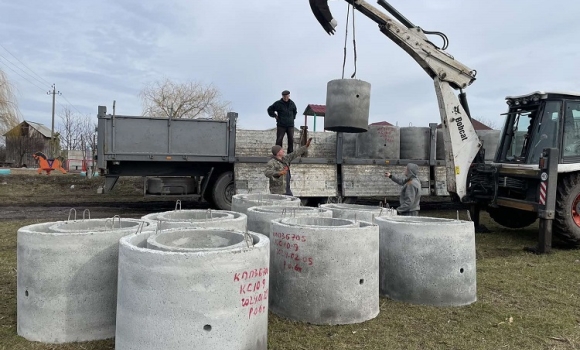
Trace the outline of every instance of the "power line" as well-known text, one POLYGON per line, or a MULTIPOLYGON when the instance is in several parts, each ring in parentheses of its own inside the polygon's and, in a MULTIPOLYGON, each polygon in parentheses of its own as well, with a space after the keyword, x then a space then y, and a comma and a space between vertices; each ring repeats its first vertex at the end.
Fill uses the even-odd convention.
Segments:
POLYGON ((31 72, 37 76, 41 80, 45 82, 43 84, 51 85, 48 81, 44 80, 41 76, 36 73, 20 60, 5 47, 1 44, 0 43, 0 47, 4 48, 7 52, 31 72))
POLYGON ((4 56, 0 54, 0 58, 2 58, 13 66, 18 69, 25 74, 38 82, 42 85, 46 84, 45 83, 29 73, 23 69, 19 66, 14 63, 4 56))
MULTIPOLYGON (((0 43, 0 47, 1 47, 32 73, 35 75, 32 75, 14 63, 4 56, 0 54, 0 57, 30 77, 34 79, 42 85, 46 84, 53 86, 44 79, 25 64, 13 54, 4 46, 0 43)), ((44 89, 40 87, 19 73, 3 62, 5 66, 24 79, 28 82, 40 89, 44 91, 44 89)), ((59 92, 58 95, 63 97, 71 107, 75 109, 78 113, 82 115, 83 113, 64 96, 59 92)), ((66 107, 59 102, 57 103, 63 107, 66 107)), ((54 90, 53 92, 53 98, 54 96, 54 90)))
POLYGON ((24 76, 22 75, 0 60, 1 63, 4 63, 5 66, 16 74, 18 75, 25 80, 31 84, 38 88, 44 92, 45 90, 45 89, 40 87, 28 79, 24 76))
POLYGON ((80 114, 82 115, 83 113, 78 109, 63 95, 62 96, 69 104, 71 106, 80 114))

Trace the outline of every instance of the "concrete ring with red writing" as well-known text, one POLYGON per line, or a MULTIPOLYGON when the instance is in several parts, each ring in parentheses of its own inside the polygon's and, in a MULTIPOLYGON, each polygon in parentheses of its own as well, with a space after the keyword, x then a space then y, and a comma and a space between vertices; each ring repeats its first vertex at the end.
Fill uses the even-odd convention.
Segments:
POLYGON ((117 349, 142 350, 186 348, 217 349, 254 349, 267 350, 267 340, 269 281, 269 251, 270 240, 265 236, 256 232, 215 228, 187 228, 161 231, 157 234, 149 232, 123 237, 119 243, 119 263, 116 342, 117 349))
POLYGON ((272 292, 270 304, 271 310, 278 315, 292 320, 317 324, 352 324, 366 321, 377 316, 379 312, 379 229, 377 225, 362 221, 333 218, 311 217, 298 217, 277 219, 272 221, 271 245, 270 256, 272 276, 270 282, 272 292))
POLYGON ((300 217, 323 217, 332 218, 332 211, 322 208, 309 207, 287 206, 276 205, 274 206, 261 206, 251 207, 247 209, 248 223, 248 230, 261 233, 270 237, 271 239, 271 232, 272 220, 287 217, 285 218, 300 217))

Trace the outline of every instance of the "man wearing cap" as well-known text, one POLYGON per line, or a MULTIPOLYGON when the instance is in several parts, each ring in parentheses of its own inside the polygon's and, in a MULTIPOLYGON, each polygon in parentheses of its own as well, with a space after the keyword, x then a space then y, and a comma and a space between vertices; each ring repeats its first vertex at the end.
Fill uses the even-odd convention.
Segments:
POLYGON ((290 180, 291 176, 290 171, 290 165, 291 161, 305 153, 310 145, 312 138, 310 138, 306 143, 306 144, 294 152, 285 155, 284 151, 280 145, 276 145, 272 147, 272 156, 266 165, 266 168, 264 172, 265 176, 269 178, 269 188, 271 194, 279 194, 292 195, 290 187, 290 180))
POLYGON ((413 163, 408 163, 404 172, 403 176, 394 175, 389 172, 385 172, 385 176, 389 178, 396 183, 403 186, 400 193, 400 205, 397 209, 397 214, 404 216, 418 216, 420 208, 421 188, 421 184, 417 176, 419 169, 417 165, 413 163))
POLYGON ((293 152, 294 122, 297 114, 297 108, 294 102, 290 98, 290 93, 287 89, 282 92, 282 98, 271 105, 267 110, 269 116, 276 119, 277 125, 276 145, 282 146, 284 135, 287 134, 288 150, 289 154, 293 152))

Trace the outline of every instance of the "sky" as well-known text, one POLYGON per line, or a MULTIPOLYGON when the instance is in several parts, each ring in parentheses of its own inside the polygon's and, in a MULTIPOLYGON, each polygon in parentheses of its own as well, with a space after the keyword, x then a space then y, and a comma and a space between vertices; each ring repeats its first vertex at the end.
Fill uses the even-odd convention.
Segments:
MULTIPOLYGON (((306 0, 283 1, 279 0, 180 0, 58 1, 21 0, 0 2, 0 66, 15 87, 22 118, 51 126, 52 98, 47 93, 53 83, 62 95, 56 97, 57 124, 59 114, 65 106, 76 112, 96 117, 98 106, 105 105, 110 113, 115 100, 117 115, 141 115, 142 109, 138 93, 146 84, 166 78, 178 82, 196 81, 216 86, 238 116, 238 126, 248 129, 265 129, 274 127, 274 122, 266 113, 267 107, 281 97, 281 91, 288 89, 298 108, 300 125, 305 120, 300 116, 308 104, 326 104, 326 82, 341 78, 345 37, 347 2, 340 0, 330 0, 330 8, 338 22, 336 35, 328 36, 315 19, 306 0)), ((450 42, 447 52, 460 62, 477 71, 477 80, 466 90, 472 116, 500 128, 506 110, 505 97, 538 91, 580 91, 580 47, 578 43, 580 2, 574 0, 528 1, 390 0, 391 5, 422 29, 445 32, 450 42)), ((401 126, 425 126, 440 119, 433 81, 409 55, 379 31, 376 24, 356 11, 355 20, 357 54, 356 77, 371 84, 370 122, 385 121, 401 126)), ((349 77, 354 71, 351 22, 349 31, 345 77, 349 77)), ((323 121, 318 119, 317 131, 321 131, 323 121)), ((433 36, 432 41, 439 45, 440 39, 433 36)), ((308 122, 311 131, 313 122, 311 117, 308 122)))

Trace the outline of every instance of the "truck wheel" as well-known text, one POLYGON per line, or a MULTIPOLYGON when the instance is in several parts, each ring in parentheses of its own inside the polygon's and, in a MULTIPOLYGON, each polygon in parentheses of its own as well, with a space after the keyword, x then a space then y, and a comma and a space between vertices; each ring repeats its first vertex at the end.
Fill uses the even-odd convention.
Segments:
POLYGON ((234 188, 233 171, 228 171, 221 174, 216 180, 212 189, 212 198, 215 205, 218 209, 225 210, 231 210, 232 198, 234 194, 234 188))
POLYGON ((513 208, 506 207, 494 208, 489 207, 487 210, 491 218, 497 223, 505 227, 510 228, 523 228, 529 226, 537 220, 537 213, 535 212, 525 211, 513 208))
POLYGON ((572 246, 580 246, 580 174, 574 172, 573 174, 565 175, 562 180, 558 182, 556 205, 556 213, 554 223, 555 228, 554 233, 556 236, 572 246))

